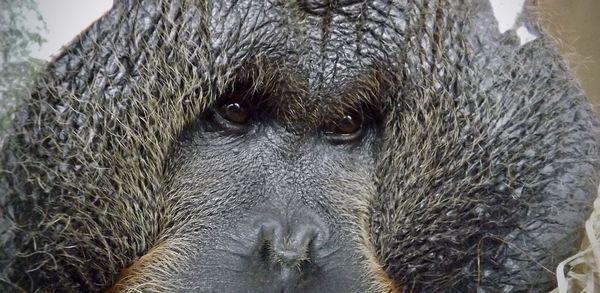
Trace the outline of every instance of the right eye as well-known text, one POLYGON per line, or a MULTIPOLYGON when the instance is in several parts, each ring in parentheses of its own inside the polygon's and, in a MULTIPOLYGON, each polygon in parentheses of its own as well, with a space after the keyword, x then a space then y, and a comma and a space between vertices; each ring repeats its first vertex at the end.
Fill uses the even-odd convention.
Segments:
POLYGON ((219 115, 224 119, 225 119, 229 122, 242 125, 249 124, 251 116, 248 108, 240 102, 230 102, 222 105, 216 110, 219 115))
POLYGON ((234 131, 238 132, 242 131, 246 131, 253 122, 251 108, 247 104, 242 101, 237 101, 230 101, 217 105, 212 112, 212 119, 216 127, 222 130, 234 131))

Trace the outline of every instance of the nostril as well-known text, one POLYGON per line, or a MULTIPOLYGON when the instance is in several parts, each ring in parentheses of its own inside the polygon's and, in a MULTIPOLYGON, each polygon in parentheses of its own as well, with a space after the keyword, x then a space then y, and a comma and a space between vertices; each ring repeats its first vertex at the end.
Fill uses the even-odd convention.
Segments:
POLYGON ((283 268, 300 268, 304 262, 310 262, 312 257, 314 257, 315 251, 321 246, 316 243, 320 243, 319 239, 322 239, 320 230, 316 225, 308 224, 298 224, 293 227, 287 226, 283 226, 278 222, 269 220, 261 223, 260 231, 262 240, 262 245, 259 249, 258 253, 263 260, 271 266, 283 268))

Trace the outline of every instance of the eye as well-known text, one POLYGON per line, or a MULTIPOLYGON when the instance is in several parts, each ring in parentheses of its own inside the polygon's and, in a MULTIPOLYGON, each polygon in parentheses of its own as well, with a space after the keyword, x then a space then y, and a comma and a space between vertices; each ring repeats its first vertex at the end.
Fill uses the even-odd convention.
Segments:
POLYGON ((324 132, 326 136, 334 142, 339 143, 343 143, 350 142, 357 139, 361 136, 363 128, 364 120, 361 113, 355 113, 344 113, 340 115, 340 117, 334 120, 324 127, 324 132))
POLYGON ((252 122, 252 115, 251 108, 246 103, 239 101, 227 101, 227 102, 217 105, 212 112, 212 122, 218 129, 239 132, 243 132, 248 130, 248 128, 252 122))
POLYGON ((248 108, 239 102, 229 102, 231 103, 226 103, 220 106, 217 110, 218 114, 223 118, 230 122, 237 124, 248 124, 250 120, 250 114, 248 108))

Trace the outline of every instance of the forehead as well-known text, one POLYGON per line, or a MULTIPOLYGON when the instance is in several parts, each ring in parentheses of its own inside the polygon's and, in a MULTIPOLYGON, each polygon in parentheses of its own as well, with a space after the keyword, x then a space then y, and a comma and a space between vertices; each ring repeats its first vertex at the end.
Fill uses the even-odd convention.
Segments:
POLYGON ((311 1, 307 0, 289 1, 247 1, 212 1, 208 7, 210 11, 210 44, 215 55, 216 63, 232 67, 254 62, 259 59, 280 69, 283 74, 289 74, 289 79, 300 80, 307 92, 306 96, 323 98, 343 95, 344 91, 361 81, 372 80, 372 72, 384 65, 388 70, 397 64, 407 25, 402 1, 335 1, 311 1))

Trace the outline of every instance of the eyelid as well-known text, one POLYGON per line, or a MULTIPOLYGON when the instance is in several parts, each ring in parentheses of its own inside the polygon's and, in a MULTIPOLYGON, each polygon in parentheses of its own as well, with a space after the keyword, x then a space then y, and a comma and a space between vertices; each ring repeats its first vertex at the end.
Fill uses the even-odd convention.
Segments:
POLYGON ((360 141, 363 136, 364 136, 365 132, 363 127, 361 127, 360 130, 350 134, 344 134, 330 133, 324 132, 324 134, 326 138, 330 143, 335 144, 351 144, 360 141))

